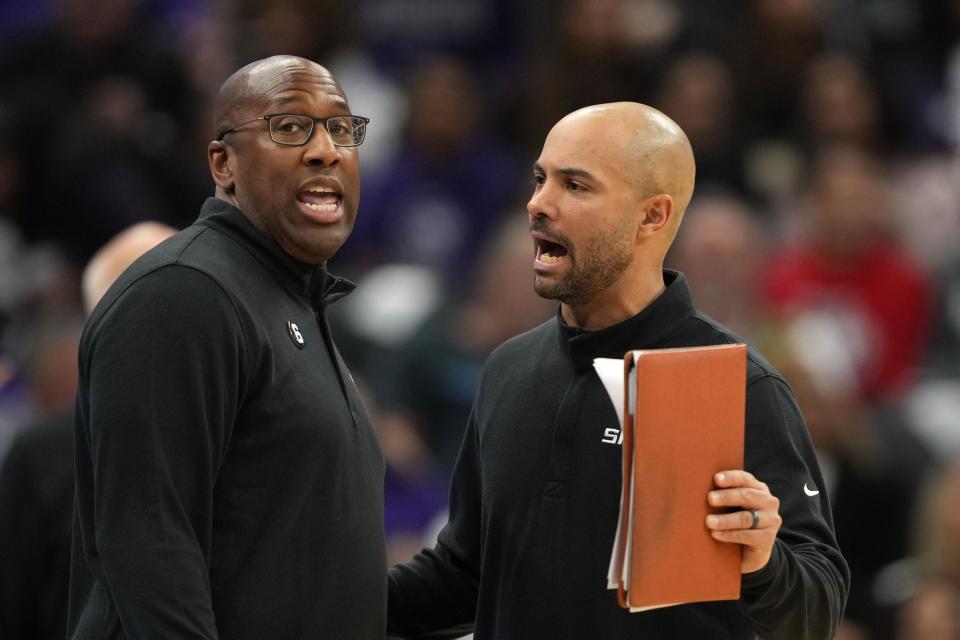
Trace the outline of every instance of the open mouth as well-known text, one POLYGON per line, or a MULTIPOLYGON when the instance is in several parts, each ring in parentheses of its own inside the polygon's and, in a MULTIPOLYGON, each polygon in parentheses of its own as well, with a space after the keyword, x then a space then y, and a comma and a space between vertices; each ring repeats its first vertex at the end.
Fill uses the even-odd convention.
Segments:
POLYGON ((539 237, 535 238, 536 246, 536 260, 546 264, 555 264, 560 262, 568 253, 567 248, 561 244, 547 239, 539 237))
POLYGON ((330 186, 310 186, 297 194, 297 199, 308 208, 317 212, 334 212, 338 210, 342 200, 342 196, 330 186))

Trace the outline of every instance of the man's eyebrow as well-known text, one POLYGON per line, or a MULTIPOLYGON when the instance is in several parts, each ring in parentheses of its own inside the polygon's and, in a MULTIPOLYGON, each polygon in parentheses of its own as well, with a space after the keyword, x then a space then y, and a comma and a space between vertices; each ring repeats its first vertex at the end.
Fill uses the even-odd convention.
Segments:
MULTIPOLYGON (((592 180, 596 180, 592 174, 585 170, 577 167, 563 167, 556 170, 560 174, 571 177, 578 177, 592 180)), ((533 171, 540 173, 547 173, 539 163, 535 162, 533 164, 533 171)))
POLYGON ((595 179, 593 175, 587 171, 583 169, 575 167, 563 167, 557 170, 561 174, 571 177, 578 177, 592 180, 595 179))

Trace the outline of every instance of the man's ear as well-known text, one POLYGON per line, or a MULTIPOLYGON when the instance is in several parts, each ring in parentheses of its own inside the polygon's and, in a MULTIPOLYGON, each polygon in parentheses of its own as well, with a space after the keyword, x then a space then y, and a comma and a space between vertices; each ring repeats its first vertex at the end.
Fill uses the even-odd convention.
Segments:
POLYGON ((216 185, 221 189, 227 193, 232 193, 234 186, 234 179, 233 154, 225 143, 221 141, 211 141, 208 146, 208 161, 212 177, 216 185))
POLYGON ((640 223, 638 227, 638 239, 651 236, 668 226, 674 214, 674 205, 673 198, 667 194, 659 194, 645 200, 641 205, 640 216, 640 223))

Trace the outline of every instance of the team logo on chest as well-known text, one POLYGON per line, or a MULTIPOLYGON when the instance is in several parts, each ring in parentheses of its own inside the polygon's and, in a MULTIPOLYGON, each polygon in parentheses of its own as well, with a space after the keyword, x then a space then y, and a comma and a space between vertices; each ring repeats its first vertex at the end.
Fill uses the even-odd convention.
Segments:
POLYGON ((286 324, 288 335, 298 349, 303 349, 305 342, 303 336, 298 325, 292 321, 288 321, 286 324))
POLYGON ((613 427, 609 427, 604 429, 602 440, 603 443, 615 445, 622 445, 623 437, 621 429, 613 427))

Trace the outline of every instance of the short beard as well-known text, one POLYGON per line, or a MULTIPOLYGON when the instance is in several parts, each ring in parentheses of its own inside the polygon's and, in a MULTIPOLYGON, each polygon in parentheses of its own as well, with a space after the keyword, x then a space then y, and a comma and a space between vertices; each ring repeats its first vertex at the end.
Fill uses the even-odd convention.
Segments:
POLYGON ((568 247, 570 259, 575 261, 578 254, 584 256, 583 264, 579 265, 575 262, 573 268, 568 276, 559 282, 548 282, 535 275, 534 286, 536 293, 545 299, 555 299, 569 306, 578 306, 588 302, 598 294, 612 285, 621 277, 633 261, 632 241, 628 231, 632 226, 630 216, 625 216, 620 225, 608 231, 602 232, 593 237, 579 250, 575 253, 573 247, 568 247))

